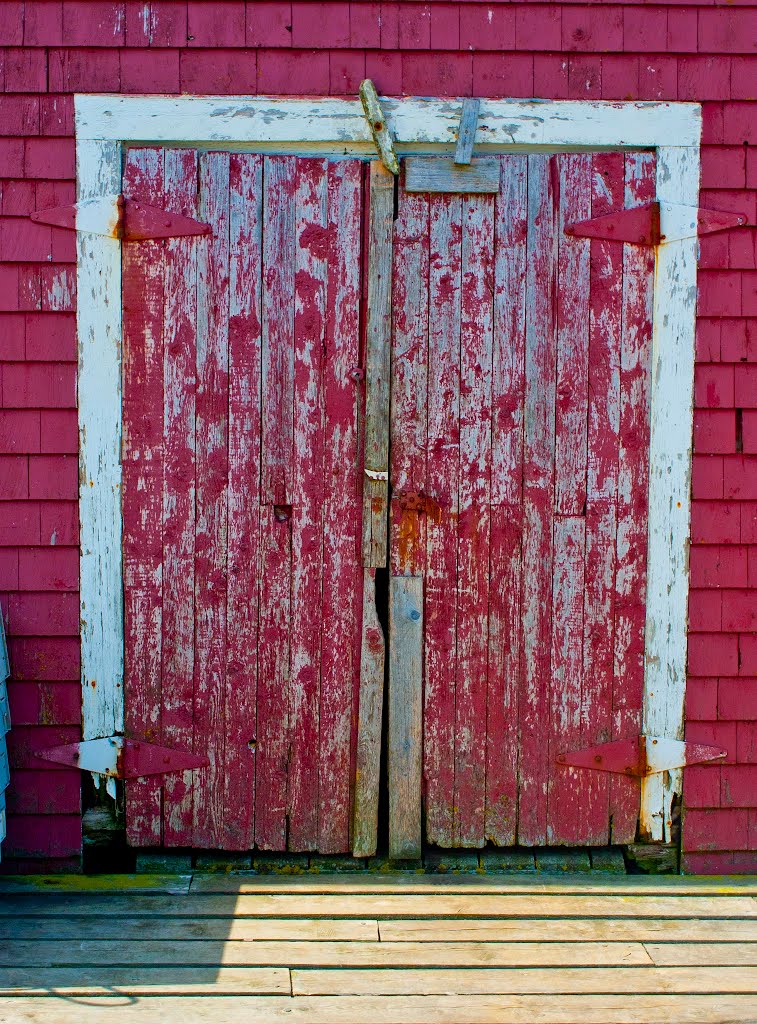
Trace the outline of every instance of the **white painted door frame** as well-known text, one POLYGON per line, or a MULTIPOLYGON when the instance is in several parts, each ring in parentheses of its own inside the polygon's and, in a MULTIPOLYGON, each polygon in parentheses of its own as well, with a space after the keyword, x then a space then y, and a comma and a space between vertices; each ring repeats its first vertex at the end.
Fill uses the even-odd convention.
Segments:
MULTIPOLYGON (((121 491, 121 250, 117 239, 82 231, 78 232, 78 300, 83 731, 85 739, 122 733, 124 652, 121 491)), ((647 735, 682 739, 686 667, 688 571, 697 237, 683 237, 657 248, 653 330, 644 728, 647 735)), ((323 99, 77 95, 75 99, 78 200, 120 193, 123 145, 138 143, 250 149, 257 151, 373 156, 373 144, 359 100, 323 99)), ((620 103, 577 101, 515 101, 483 99, 475 142, 477 152, 654 148, 657 159, 656 197, 661 203, 698 206, 701 106, 689 103, 620 103)), ((462 101, 405 98, 382 100, 398 154, 454 151, 462 101)), ((647 837, 658 841, 670 838, 672 803, 681 791, 681 769, 643 779, 641 826, 647 837)))

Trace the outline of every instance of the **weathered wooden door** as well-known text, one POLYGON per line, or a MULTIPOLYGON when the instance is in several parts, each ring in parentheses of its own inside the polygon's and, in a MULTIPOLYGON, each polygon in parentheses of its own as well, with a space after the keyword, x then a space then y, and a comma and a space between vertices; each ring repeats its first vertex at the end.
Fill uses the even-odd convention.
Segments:
MULTIPOLYGON (((556 766, 557 754, 640 734, 642 713, 653 249, 568 236, 567 224, 648 202, 655 196, 653 154, 633 153, 502 155, 498 195, 413 194, 401 187, 394 233, 391 411, 391 573, 397 601, 406 600, 408 577, 422 585, 422 781, 426 839, 442 846, 628 843, 635 835, 639 801, 639 779, 556 766)), ((395 653, 389 699, 395 706, 421 699, 421 689, 409 687, 395 653)), ((404 748, 397 753, 397 785, 413 762, 404 748)), ((408 810, 397 805, 395 825, 402 829, 408 810)))
POLYGON ((639 780, 556 765, 558 754, 639 735, 642 711, 653 250, 565 234, 566 225, 654 199, 655 158, 647 152, 500 156, 498 194, 411 194, 400 179, 393 225, 392 179, 355 161, 150 148, 127 151, 124 193, 211 224, 209 237, 131 243, 124 248, 123 478, 127 735, 209 756, 209 768, 127 783, 127 828, 131 844, 217 848, 372 852, 376 841, 384 638, 376 613, 377 565, 389 564, 389 837, 408 826, 439 846, 602 844, 635 838, 639 780), (368 251, 393 243, 391 278, 362 272, 364 183, 372 181, 368 251), (381 331, 391 289, 391 369, 371 361, 371 331, 381 331), (370 395, 391 393, 391 401, 369 402, 363 427, 364 373, 370 395))
POLYGON ((150 148, 126 152, 123 193, 142 202, 201 219, 213 228, 209 236, 124 245, 123 460, 126 733, 131 736, 210 757, 208 769, 127 782, 127 832, 133 846, 349 851, 360 652, 363 574, 360 562, 362 456, 357 441, 361 399, 359 327, 363 166, 357 161, 150 148))

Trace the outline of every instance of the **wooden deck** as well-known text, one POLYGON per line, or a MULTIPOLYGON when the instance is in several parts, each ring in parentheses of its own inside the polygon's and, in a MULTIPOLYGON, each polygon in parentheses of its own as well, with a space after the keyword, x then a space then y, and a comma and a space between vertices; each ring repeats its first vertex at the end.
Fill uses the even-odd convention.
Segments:
POLYGON ((597 882, 591 877, 371 876, 343 876, 130 876, 0 880, 0 1020, 87 1024, 92 1021, 231 1024, 286 1021, 290 1024, 521 1024, 639 1024, 720 1024, 757 1021, 757 878, 703 879, 620 877, 597 882))

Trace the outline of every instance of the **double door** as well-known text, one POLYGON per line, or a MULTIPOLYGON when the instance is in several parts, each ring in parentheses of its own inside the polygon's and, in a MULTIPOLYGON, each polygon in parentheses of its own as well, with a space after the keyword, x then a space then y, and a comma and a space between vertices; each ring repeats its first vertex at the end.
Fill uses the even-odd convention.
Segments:
POLYGON ((651 309, 654 263, 649 250, 565 234, 568 224, 654 199, 654 157, 648 153, 502 155, 497 194, 416 193, 360 160, 149 148, 126 152, 123 193, 211 224, 209 236, 132 243, 124 249, 123 478, 127 735, 208 756, 209 768, 127 783, 127 830, 132 845, 369 854, 386 833, 396 856, 414 856, 422 840, 444 847, 627 843, 636 835, 639 780, 557 765, 558 754, 640 733, 643 686, 651 309))

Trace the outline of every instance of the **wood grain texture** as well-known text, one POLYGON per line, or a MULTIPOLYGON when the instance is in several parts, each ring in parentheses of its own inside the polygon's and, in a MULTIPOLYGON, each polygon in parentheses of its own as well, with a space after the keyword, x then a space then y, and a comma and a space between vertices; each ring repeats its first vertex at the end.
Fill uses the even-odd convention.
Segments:
MULTIPOLYGON (((611 734, 613 653, 615 622, 614 590, 621 336, 622 330, 623 246, 615 242, 591 241, 591 284, 589 328, 586 511, 587 526, 584 613, 584 666, 583 703, 591 710, 582 733, 583 746, 605 742, 611 734)), ((576 835, 591 844, 609 841, 609 777, 591 771, 574 781, 583 806, 576 835)), ((591 216, 599 216, 624 208, 623 154, 595 154, 592 158, 591 216)))
MULTIPOLYGON (((659 247, 656 257, 651 371, 648 539, 645 640, 644 731, 648 734, 681 739, 683 734, 687 642, 686 622, 689 581, 689 540, 695 332, 697 242, 690 238, 659 247)), ((699 153, 697 147, 672 147, 664 141, 657 151, 655 184, 658 201, 697 205, 699 183, 699 153)), ((673 806, 682 793, 682 771, 648 777, 642 784, 640 834, 653 840, 671 840, 673 806)))
MULTIPOLYGON (((197 239, 178 238, 167 241, 164 246, 165 292, 163 331, 164 339, 164 468, 162 504, 163 540, 162 643, 162 740, 167 746, 192 751, 194 738, 195 541, 196 457, 195 412, 196 381, 197 239)), ((163 842, 169 846, 186 846, 192 843, 194 772, 184 772, 166 776, 163 782, 163 842)), ((164 157, 165 208, 189 216, 197 215, 197 154, 190 150, 166 150, 164 157)))
POLYGON ((294 361, 293 401, 294 457, 290 490, 292 562, 290 627, 289 736, 287 784, 288 847, 295 851, 317 849, 319 826, 319 788, 322 618, 324 529, 328 526, 324 512, 324 390, 328 272, 328 185, 326 161, 314 159, 296 160, 294 187, 294 336, 286 341, 293 347, 294 361))
POLYGON ((363 483, 363 564, 370 567, 386 566, 387 561, 387 543, 390 385, 392 246, 393 224, 394 178, 378 161, 372 161, 369 170, 369 225, 366 322, 364 460, 365 470, 377 474, 388 474, 384 479, 372 479, 366 471, 363 483))
POLYGON ((294 467, 294 349, 292 343, 294 330, 295 216, 296 158, 283 156, 271 156, 264 159, 264 179, 265 183, 263 241, 264 274, 262 308, 262 441, 261 500, 268 504, 291 504, 294 467))
POLYGON ((753 982, 749 968, 670 967, 663 969, 645 967, 523 968, 486 968, 448 969, 442 968, 367 970, 361 968, 293 970, 291 984, 288 968, 223 967, 208 971, 173 966, 112 968, 85 967, 67 968, 0 968, 0 994, 45 995, 52 987, 59 996, 126 995, 212 995, 289 994, 292 989, 298 998, 308 994, 367 995, 379 993, 440 995, 485 993, 506 994, 520 993, 555 994, 637 993, 640 989, 661 993, 751 993, 753 982))
POLYGON ((462 205, 462 276, 460 342, 460 398, 457 569, 457 652, 455 702, 455 815, 453 823, 454 846, 478 847, 484 845, 486 722, 488 675, 488 626, 491 471, 491 406, 493 335, 494 200, 488 197, 466 197, 462 205))
POLYGON ((523 155, 501 156, 501 184, 495 207, 495 236, 492 387, 491 518, 486 779, 485 837, 503 847, 515 843, 517 828, 518 748, 518 700, 521 676, 522 622, 523 437, 525 353, 525 282, 527 223, 527 158, 523 155))
POLYGON ((499 192, 500 183, 499 162, 497 158, 477 158, 468 163, 458 163, 449 158, 424 156, 422 157, 407 157, 404 161, 407 191, 411 193, 427 193, 490 194, 499 192))
POLYGON ((354 370, 360 364, 361 226, 361 175, 358 161, 332 161, 328 168, 329 265, 324 400, 325 416, 324 459, 325 500, 323 514, 323 600, 319 778, 319 820, 318 849, 324 853, 345 853, 350 851, 361 668, 363 573, 361 567, 362 499, 361 472, 363 465, 358 426, 363 415, 362 392, 354 370))
POLYGON ((293 971, 292 989, 294 996, 313 995, 424 994, 422 995, 497 993, 569 994, 574 993, 615 995, 625 993, 631 996, 638 992, 657 993, 710 994, 714 991, 748 993, 753 990, 754 980, 743 967, 726 969, 722 977, 717 973, 724 968, 673 968, 663 971, 648 967, 558 968, 508 968, 454 970, 442 968, 371 971, 361 969, 293 971))
POLYGON ((565 235, 564 228, 575 218, 589 216, 591 210, 592 168, 590 155, 566 155, 559 157, 559 235, 557 261, 558 284, 556 381, 555 386, 555 460, 553 604, 549 757, 549 776, 547 841, 579 844, 587 841, 584 808, 587 786, 592 786, 591 774, 555 765, 557 754, 581 747, 585 723, 595 711, 586 701, 584 651, 584 597, 592 582, 586 580, 586 504, 590 267, 590 243, 565 235))
POLYGON ((206 247, 198 252, 196 446, 196 467, 194 733, 196 748, 211 759, 209 767, 198 770, 195 783, 193 846, 216 848, 224 817, 224 753, 226 722, 227 616, 228 461, 229 353, 229 154, 210 153, 199 155, 200 217, 214 228, 206 247))
MULTIPOLYGON (((144 241, 128 247, 124 254, 124 279, 123 302, 124 332, 122 414, 123 418, 124 596, 125 698, 125 730, 129 736, 160 744, 162 737, 162 632, 163 542, 162 518, 164 445, 162 419, 153 414, 164 407, 164 284, 163 241, 144 241)), ((135 779, 126 786, 126 815, 128 840, 135 846, 158 845, 162 842, 161 778, 135 779)), ((130 149, 124 169, 124 188, 137 199, 158 205, 163 201, 164 153, 157 149, 130 149)))
MULTIPOLYGON (((753 1017, 753 995, 622 995, 513 995, 417 996, 305 996, 296 998, 277 996, 219 997, 213 1000, 212 1010, 230 1024, 240 1024, 255 1019, 292 1024, 351 1024, 362 1017, 368 1017, 376 1024, 427 1024, 430 1009, 437 1024, 605 1024, 609 1019, 624 1024, 646 1024, 650 1020, 664 1024, 721 1024, 722 1020, 750 1024, 753 1017)), ((60 999, 31 997, 20 1004, 13 998, 0 1000, 0 1013, 13 1013, 19 1021, 36 1022, 54 1012, 60 1024, 89 1024, 100 1019, 109 1002, 96 999, 86 1005, 62 1006, 60 999)), ((182 997, 159 996, 151 999, 138 1000, 119 1011, 124 1021, 141 1023, 154 1020, 156 1015, 172 1023, 185 1018, 187 1001, 182 997)))
POLYGON ((357 857, 374 856, 377 848, 383 708, 384 688, 385 642, 376 610, 376 588, 375 569, 365 568, 364 572, 359 707, 357 733, 352 853, 357 857))
MULTIPOLYGON (((122 377, 123 303, 121 247, 117 239, 82 232, 77 234, 77 294, 90 300, 77 302, 79 450, 80 594, 82 711, 83 740, 120 733, 124 726, 124 622, 122 496, 122 377)), ((77 140, 77 197, 79 202, 119 193, 122 188, 122 147, 120 142, 77 140)))
POLYGON ((423 622, 423 578, 393 575, 390 579, 389 609, 389 722, 387 748, 389 799, 389 855, 394 859, 418 859, 421 853, 422 704, 423 622))
POLYGON ((447 943, 308 941, 289 941, 219 942, 196 940, 190 944, 178 944, 173 940, 146 940, 128 945, 115 941, 82 940, 74 945, 63 942, 21 940, 0 948, 0 967, 9 967, 21 962, 28 966, 53 967, 61 963, 90 964, 96 955, 100 965, 186 965, 188 953, 196 966, 239 966, 342 967, 348 954, 355 967, 428 967, 539 966, 598 965, 613 966, 648 965, 652 962, 643 945, 632 941, 609 943, 447 943))
POLYGON ((437 196, 430 201, 430 226, 427 427, 428 459, 427 488, 438 512, 425 515, 426 537, 423 760, 426 841, 445 847, 453 846, 455 787, 455 700, 457 652, 457 542, 460 421, 460 317, 462 274, 462 202, 459 196, 437 196))
MULTIPOLYGON (((622 337, 620 356, 620 391, 616 537, 614 658, 612 712, 612 739, 641 734, 644 679, 644 637, 649 476, 649 441, 653 296, 655 261, 654 251, 625 244, 623 251, 622 337)), ((631 779, 611 778, 610 785, 611 842, 618 843, 632 841, 635 836, 639 813, 639 788, 631 779)), ((655 192, 655 159, 652 153, 635 153, 625 156, 625 207, 630 208, 652 200, 655 192)))
POLYGON ((523 539, 523 641, 519 719, 520 736, 518 841, 525 845, 544 845, 546 836, 551 625, 552 529, 552 498, 554 486, 556 319, 557 191, 557 157, 528 156, 528 217, 526 287, 524 464, 523 491, 524 512, 523 539))
POLYGON ((227 581, 227 662, 225 687, 224 814, 218 845, 225 849, 242 850, 251 848, 254 841, 255 746, 259 640, 260 518, 261 363, 261 317, 263 158, 255 154, 231 154, 229 172, 229 273, 230 277, 229 326, 229 442, 227 581))
POLYGON ((455 164, 462 165, 469 164, 471 160, 477 127, 480 105, 480 100, 476 98, 467 98, 463 100, 454 160, 455 164))
POLYGON ((409 493, 425 494, 427 489, 427 427, 426 414, 429 298, 428 293, 429 259, 429 201, 426 195, 409 195, 401 189, 394 231, 392 297, 391 422, 391 461, 390 465, 391 505, 390 565, 392 575, 422 576, 425 571, 425 545, 426 519, 418 510, 403 507, 402 496, 409 493))

